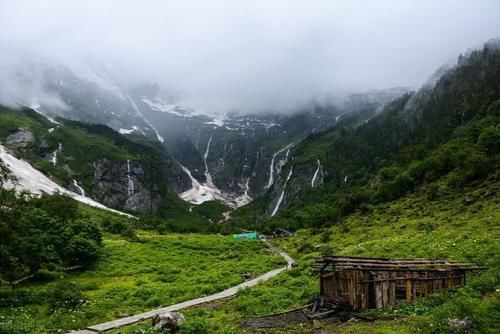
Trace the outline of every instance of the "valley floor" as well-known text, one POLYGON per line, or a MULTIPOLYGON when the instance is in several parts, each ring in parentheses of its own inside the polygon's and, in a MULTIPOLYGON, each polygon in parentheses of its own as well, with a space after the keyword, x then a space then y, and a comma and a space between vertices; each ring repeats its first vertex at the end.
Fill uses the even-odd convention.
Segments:
POLYGON ((268 248, 260 241, 238 240, 228 237, 212 235, 182 234, 159 235, 146 232, 138 233, 139 242, 132 242, 116 236, 105 235, 103 255, 93 269, 81 273, 67 274, 61 273, 59 277, 49 277, 47 282, 33 282, 12 290, 6 287, 0 288, 0 317, 2 325, 0 332, 19 333, 43 333, 80 328, 153 309, 163 305, 169 305, 218 292, 243 282, 246 276, 254 276, 281 266, 285 263, 281 257, 270 252, 268 248), (51 311, 49 304, 50 294, 59 282, 72 282, 84 292, 85 302, 75 310, 60 308, 51 311))
MULTIPOLYGON (((500 227, 500 198, 491 194, 500 192, 500 183, 490 180, 481 185, 469 188, 460 194, 442 188, 438 197, 430 199, 425 192, 409 195, 391 203, 372 207, 350 216, 344 221, 329 228, 301 230, 296 236, 286 239, 275 239, 274 243, 291 254, 298 261, 298 266, 277 276, 264 284, 242 291, 233 299, 189 309, 183 312, 187 320, 181 333, 405 333, 452 333, 449 323, 450 319, 473 319, 470 333, 497 333, 500 328, 500 227), (479 275, 470 277, 465 287, 423 299, 409 305, 402 304, 390 309, 370 312, 368 316, 379 320, 369 322, 354 320, 345 323, 324 321, 318 329, 310 324, 263 330, 250 330, 242 327, 244 320, 250 317, 272 314, 305 305, 318 294, 319 288, 317 280, 310 272, 309 264, 324 252, 342 255, 405 258, 443 258, 477 263, 489 268, 479 275)), ((151 332, 149 323, 120 330, 121 333, 138 333, 140 329, 147 333, 151 332)))
MULTIPOLYGON (((421 191, 390 203, 365 208, 328 228, 300 230, 294 237, 273 240, 273 244, 291 254, 297 261, 297 266, 257 286, 240 290, 234 298, 193 307, 183 311, 186 321, 181 333, 361 333, 452 333, 449 325, 450 319, 472 319, 471 333, 497 333, 500 328, 500 199, 500 182, 492 179, 460 192, 450 191, 444 186, 440 188, 437 196, 421 191), (242 326, 245 319, 292 309, 306 304, 317 295, 319 290, 317 278, 310 272, 310 263, 323 253, 357 256, 408 258, 443 258, 471 262, 489 268, 479 275, 470 277, 466 287, 430 297, 409 305, 402 304, 393 308, 368 313, 375 321, 322 322, 320 327, 310 324, 263 330, 250 330, 242 326)), ((140 242, 132 242, 116 236, 106 235, 103 257, 92 270, 41 282, 32 283, 14 290, 1 288, 0 316, 3 323, 35 324, 39 333, 77 328, 138 313, 164 305, 168 305, 221 291, 244 281, 243 276, 256 275, 282 266, 285 261, 273 254, 259 241, 239 241, 232 238, 212 235, 175 234, 159 235, 142 231, 139 235, 140 242), (74 311, 58 309, 51 311, 47 301, 51 290, 57 281, 72 281, 83 290, 87 301, 74 311)), ((149 319, 145 323, 118 329, 115 333, 153 333, 149 319)), ((20 327, 8 332, 20 333, 35 332, 20 327)))

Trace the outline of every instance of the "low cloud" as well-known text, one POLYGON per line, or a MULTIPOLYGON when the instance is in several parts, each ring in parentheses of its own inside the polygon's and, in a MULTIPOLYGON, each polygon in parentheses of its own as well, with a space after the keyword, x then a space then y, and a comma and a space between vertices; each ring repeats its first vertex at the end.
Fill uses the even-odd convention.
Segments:
POLYGON ((372 1, 256 1, 133 1, 111 0, 105 1, 18 0, 0 2, 0 50, 0 103, 13 103, 17 100, 27 100, 42 93, 35 84, 29 89, 9 84, 17 64, 26 59, 47 59, 54 62, 68 63, 93 61, 108 65, 115 77, 130 86, 153 80, 197 109, 211 112, 276 110, 284 112, 314 97, 396 86, 418 87, 442 64, 448 62, 469 48, 478 47, 488 39, 500 36, 500 2, 495 0, 458 1, 400 0, 372 1))

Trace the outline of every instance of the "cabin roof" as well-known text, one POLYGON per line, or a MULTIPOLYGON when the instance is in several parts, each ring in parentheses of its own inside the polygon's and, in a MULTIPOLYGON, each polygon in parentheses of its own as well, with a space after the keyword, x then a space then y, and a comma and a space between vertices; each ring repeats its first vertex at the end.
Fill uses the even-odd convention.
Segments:
POLYGON ((355 257, 336 256, 325 255, 319 258, 312 264, 314 271, 319 273, 336 271, 353 270, 384 271, 442 271, 465 270, 478 270, 485 269, 474 264, 440 259, 415 259, 409 260, 381 258, 355 257))

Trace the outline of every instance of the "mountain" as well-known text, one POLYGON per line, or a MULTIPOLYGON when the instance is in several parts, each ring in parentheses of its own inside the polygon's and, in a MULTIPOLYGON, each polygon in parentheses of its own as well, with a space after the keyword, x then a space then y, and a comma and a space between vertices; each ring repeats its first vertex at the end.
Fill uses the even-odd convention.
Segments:
POLYGON ((500 102, 500 49, 498 41, 491 41, 480 50, 473 51, 460 57, 455 66, 439 73, 418 91, 407 93, 389 104, 377 115, 365 121, 354 113, 329 130, 312 134, 295 146, 290 155, 289 162, 283 166, 283 171, 264 198, 247 208, 235 212, 233 216, 241 225, 268 229, 273 225, 283 225, 293 228, 333 224, 351 213, 377 203, 382 203, 396 199, 407 193, 423 191, 432 192, 432 196, 440 196, 441 190, 450 188, 454 191, 495 176, 499 165, 500 134, 499 130, 500 102), (280 216, 270 222, 265 217, 280 216))
POLYGON ((178 167, 168 180, 169 187, 186 201, 197 204, 216 199, 234 208, 247 204, 267 191, 281 171, 281 167, 289 157, 289 149, 309 134, 325 130, 346 118, 358 116, 362 122, 372 117, 387 103, 407 91, 404 87, 352 95, 343 100, 326 103, 313 102, 287 115, 270 113, 247 115, 233 113, 216 116, 205 115, 183 105, 156 84, 145 84, 130 88, 112 79, 105 69, 80 64, 68 66, 37 62, 25 66, 17 78, 26 84, 31 76, 39 79, 38 85, 43 92, 22 103, 51 118, 60 117, 88 123, 105 124, 134 141, 141 141, 144 136, 161 144, 168 150, 167 154, 178 167), (45 95, 55 97, 47 101, 60 100, 60 104, 43 103, 45 95), (179 178, 179 168, 184 175, 179 178))
MULTIPOLYGON (((158 213, 169 192, 187 189, 189 181, 179 167, 164 151, 162 147, 152 142, 141 144, 130 141, 106 126, 66 120, 60 118, 56 120, 47 118, 30 109, 16 110, 0 107, 0 142, 2 142, 2 152, 28 161, 44 176, 48 176, 59 185, 85 198, 91 198, 110 207, 131 212, 158 213), (184 188, 170 188, 170 185, 182 185, 184 182, 184 188)), ((34 186, 27 190, 33 192, 48 191, 34 186)))

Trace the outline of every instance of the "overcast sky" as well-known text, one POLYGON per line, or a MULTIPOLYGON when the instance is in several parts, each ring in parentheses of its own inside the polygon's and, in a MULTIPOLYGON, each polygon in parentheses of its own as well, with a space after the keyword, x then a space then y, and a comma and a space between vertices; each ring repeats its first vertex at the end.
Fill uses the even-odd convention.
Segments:
POLYGON ((180 93, 187 102, 202 109, 224 111, 233 109, 256 110, 268 108, 286 110, 314 96, 397 86, 418 87, 441 65, 455 59, 460 52, 480 46, 487 40, 500 37, 500 0, 441 0, 333 1, 230 0, 226 1, 204 0, 195 1, 113 0, 106 1, 74 0, 0 0, 0 66, 26 55, 68 62, 85 59, 94 59, 113 66, 126 82, 156 81, 170 90, 180 93))

